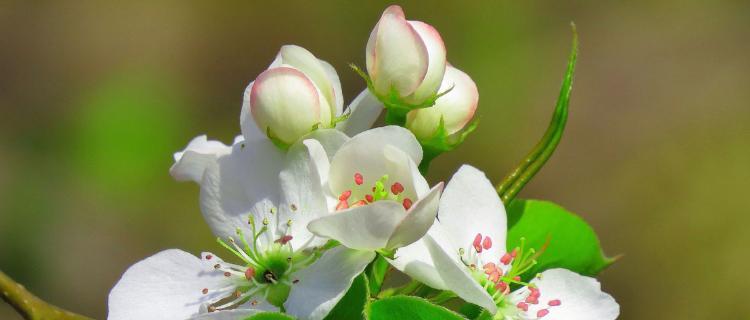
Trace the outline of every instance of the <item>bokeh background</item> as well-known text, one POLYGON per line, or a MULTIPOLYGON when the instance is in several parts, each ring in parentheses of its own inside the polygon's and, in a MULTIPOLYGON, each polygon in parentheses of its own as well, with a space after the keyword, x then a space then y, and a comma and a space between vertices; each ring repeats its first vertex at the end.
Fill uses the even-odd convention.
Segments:
MULTIPOLYGON (((528 151, 544 131, 557 96, 571 40, 570 20, 579 26, 581 49, 568 127, 557 153, 521 196, 552 200, 583 216, 597 230, 608 255, 625 254, 621 260, 600 275, 604 288, 620 301, 623 319, 734 319, 750 317, 748 264, 750 260, 750 212, 746 203, 750 172, 750 1, 673 1, 584 1, 402 2, 409 19, 427 21, 440 31, 448 47, 449 61, 472 76, 480 89, 480 127, 457 151, 437 159, 429 175, 431 182, 447 179, 462 162, 476 165, 497 181, 528 151)), ((349 102, 365 85, 346 65, 352 61, 363 67, 365 41, 387 2, 334 2, 286 1, 274 4, 165 1, 100 2, 96 1, 39 2, 1 1, 0 10, 0 268, 49 302, 98 318, 105 318, 107 293, 128 265, 165 248, 181 248, 196 253, 217 247, 201 217, 195 184, 174 182, 168 174, 172 154, 200 133, 228 143, 239 131, 240 101, 245 86, 268 65, 281 45, 291 43, 304 46, 336 67, 349 102)), ((8 306, 0 303, 0 319, 20 319, 8 306)))

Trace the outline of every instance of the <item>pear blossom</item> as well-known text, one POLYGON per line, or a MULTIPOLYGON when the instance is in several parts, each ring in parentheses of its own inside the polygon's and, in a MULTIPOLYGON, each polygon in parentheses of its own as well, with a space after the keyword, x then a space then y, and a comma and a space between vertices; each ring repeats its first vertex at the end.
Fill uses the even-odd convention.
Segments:
POLYGON ((477 87, 471 78, 465 73, 460 70, 448 65, 445 72, 440 89, 441 92, 448 92, 436 100, 435 104, 431 107, 412 110, 407 114, 406 125, 415 135, 419 140, 426 140, 435 137, 442 121, 446 135, 451 135, 457 133, 469 123, 473 116, 476 110, 479 97, 477 87))
MULTIPOLYGON (((394 125, 369 130, 359 134, 344 143, 330 159, 321 156, 312 158, 320 172, 329 208, 334 214, 325 215, 311 221, 308 226, 309 230, 320 236, 331 238, 352 249, 387 252, 412 243, 422 237, 429 228, 437 212, 439 197, 442 190, 442 182, 431 188, 416 167, 422 157, 421 147, 413 135, 406 129, 394 125)), ((313 149, 320 149, 318 141, 306 140, 306 145, 313 149)))
POLYGON ((380 19, 370 34, 366 49, 366 67, 376 95, 386 98, 396 92, 399 99, 409 104, 421 104, 436 94, 441 83, 446 66, 446 50, 442 38, 435 28, 430 25, 420 21, 407 21, 401 7, 397 5, 391 5, 383 13, 380 19))
POLYGON ((493 315, 493 319, 589 319, 596 320, 615 319, 619 314, 619 306, 611 296, 601 291, 600 284, 593 278, 582 276, 566 269, 550 269, 538 274, 530 283, 522 282, 520 276, 534 264, 534 251, 522 247, 506 252, 506 217, 504 207, 491 184, 480 170, 464 165, 451 179, 441 199, 438 217, 425 237, 411 245, 400 249, 392 264, 403 272, 433 288, 452 291, 466 301, 480 306, 493 315), (511 285, 521 286, 511 293, 511 285))
POLYGON ((373 258, 374 254, 338 247, 326 250, 322 247, 327 240, 311 233, 306 229, 307 222, 329 213, 320 181, 318 167, 311 157, 326 157, 326 152, 333 154, 349 138, 335 129, 321 129, 308 135, 309 141, 318 141, 315 155, 300 141, 291 146, 283 157, 271 158, 261 152, 277 148, 253 150, 244 146, 241 138, 230 148, 199 137, 192 142, 173 168, 176 177, 191 178, 201 176, 201 205, 204 216, 218 238, 219 242, 238 263, 223 260, 215 253, 205 253, 198 258, 177 249, 164 251, 131 266, 110 293, 110 319, 153 319, 182 319, 199 316, 210 319, 205 313, 235 313, 245 309, 250 314, 259 310, 278 310, 282 306, 306 310, 295 314, 302 319, 322 319, 343 296, 355 278, 373 258), (246 163, 268 161, 255 164, 267 166, 271 170, 247 170, 246 163), (319 188, 309 188, 307 181, 318 181, 319 188), (275 177, 267 176, 276 172, 275 177))

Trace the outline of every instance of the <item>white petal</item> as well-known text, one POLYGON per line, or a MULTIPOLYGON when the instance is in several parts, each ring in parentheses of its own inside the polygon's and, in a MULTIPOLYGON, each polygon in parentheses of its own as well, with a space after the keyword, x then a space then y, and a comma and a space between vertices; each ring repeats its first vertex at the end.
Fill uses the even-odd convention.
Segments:
POLYGON ((205 288, 217 289, 227 285, 227 279, 221 273, 206 267, 200 259, 186 252, 175 249, 169 249, 158 253, 133 265, 128 269, 110 292, 108 301, 109 309, 108 320, 129 319, 177 319, 182 320, 198 313, 200 305, 215 297, 209 293, 204 295, 201 291, 205 288))
MULTIPOLYGON (((619 314, 619 306, 612 296, 601 291, 601 285, 596 279, 580 275, 566 269, 552 269, 542 272, 541 279, 535 279, 531 282, 540 290, 539 305, 529 304, 528 318, 536 318, 536 313, 541 309, 546 309, 550 312, 544 319, 567 320, 601 320, 616 319, 619 314), (549 300, 560 300, 560 306, 548 306, 549 300)), ((511 293, 511 300, 515 304, 526 298, 530 291, 525 287, 511 293)))
POLYGON ((424 197, 416 201, 399 224, 394 231, 386 246, 389 249, 399 248, 413 243, 423 237, 430 228, 435 220, 437 213, 441 192, 443 188, 442 182, 437 185, 424 197))
POLYGON ((411 244, 401 248, 396 252, 394 260, 389 260, 390 264, 400 271, 421 282, 434 289, 444 290, 448 289, 439 274, 434 264, 424 239, 421 239, 411 244))
POLYGON ((175 162, 170 169, 170 174, 178 181, 186 181, 190 180, 200 184, 203 174, 209 163, 216 161, 217 157, 227 154, 231 152, 231 147, 217 141, 208 141, 206 135, 201 135, 191 140, 187 146, 183 151, 174 154, 174 158, 175 162))
MULTIPOLYGON (((354 174, 358 172, 364 176, 366 185, 370 186, 384 175, 389 173, 387 167, 390 161, 385 156, 384 150, 388 144, 407 154, 416 164, 422 160, 422 152, 421 147, 414 136, 406 129, 396 126, 386 126, 365 131, 355 136, 344 144, 334 156, 331 161, 331 170, 329 180, 332 194, 339 194, 344 191, 351 189, 354 174)), ((409 166, 405 162, 403 166, 409 166)))
POLYGON ((288 313, 304 320, 318 320, 324 318, 344 295, 352 283, 354 278, 364 271, 365 267, 375 258, 375 252, 354 250, 339 246, 327 251, 313 264, 293 275, 300 281, 293 285, 288 298, 284 305, 288 313))
POLYGON ((329 129, 327 130, 318 130, 306 140, 297 142, 287 152, 286 164, 280 175, 283 204, 279 209, 279 226, 291 220, 290 233, 293 237, 291 241, 294 248, 301 249, 305 246, 317 246, 322 244, 327 240, 322 238, 311 239, 315 236, 307 230, 307 225, 311 220, 325 215, 329 212, 324 188, 325 184, 323 177, 328 177, 328 157, 323 146, 317 139, 321 139, 332 149, 336 149, 335 145, 340 145, 348 138, 336 130, 329 129))
POLYGON ((347 119, 337 124, 336 128, 342 131, 348 135, 353 136, 371 128, 378 118, 384 107, 382 103, 367 89, 364 89, 350 104, 347 111, 349 115, 347 119))
MULTIPOLYGON (((241 227, 249 234, 248 218, 252 214, 255 218, 258 229, 264 218, 268 218, 271 223, 269 230, 275 230, 275 220, 270 210, 280 203, 280 189, 279 174, 284 163, 285 152, 274 146, 270 140, 264 139, 251 142, 244 142, 234 145, 231 153, 219 158, 217 162, 206 169, 201 186, 200 202, 203 215, 206 221, 217 236, 223 237, 234 236, 236 228, 241 227)), ((275 240, 273 233, 267 232, 260 238, 261 243, 275 240)))
POLYGON ((415 104, 423 103, 428 98, 437 93, 443 79, 444 74, 446 70, 446 49, 443 41, 437 30, 432 26, 420 21, 407 21, 419 35, 427 48, 429 62, 427 72, 422 82, 412 95, 408 97, 408 101, 415 104))
POLYGON ((494 261, 500 258, 505 252, 507 225, 505 209, 500 199, 491 183, 481 171, 468 165, 464 165, 454 175, 449 182, 441 198, 438 217, 442 225, 457 243, 453 244, 458 247, 470 247, 476 235, 480 232, 483 237, 490 236, 492 243, 492 248, 481 253, 484 262, 494 261))
POLYGON ((468 267, 457 261, 458 249, 451 246, 448 242, 440 239, 448 234, 444 234, 439 238, 434 238, 433 235, 441 235, 442 232, 435 233, 430 233, 423 238, 438 271, 447 288, 454 292, 465 301, 478 305, 486 309, 493 314, 496 312, 497 308, 493 300, 483 287, 476 281, 468 271, 468 267))
POLYGON ((267 139, 266 133, 260 130, 257 125, 255 121, 252 117, 250 109, 250 96, 252 89, 254 85, 254 80, 246 88, 243 94, 243 102, 241 108, 240 122, 241 130, 243 136, 245 141, 251 142, 253 141, 267 139))
POLYGON ((445 128, 448 134, 452 134, 456 133, 462 129, 470 122, 477 108, 479 96, 476 85, 468 75, 452 66, 448 66, 445 71, 445 75, 440 88, 440 92, 450 90, 448 93, 438 98, 434 106, 410 111, 407 115, 407 126, 419 139, 430 139, 438 128, 441 118, 443 119, 445 128))
POLYGON ((391 88, 395 88, 402 96, 407 96, 414 92, 425 77, 429 64, 427 48, 417 32, 405 19, 403 11, 398 5, 392 5, 385 10, 378 23, 372 32, 367 47, 367 66, 368 72, 372 79, 376 91, 380 94, 388 94, 391 88))
POLYGON ((384 248, 395 229, 406 213, 402 205, 394 201, 383 200, 367 205, 344 210, 312 221, 308 224, 308 228, 313 234, 337 240, 347 247, 362 250, 375 250, 384 248))
POLYGON ((333 107, 335 112, 334 116, 340 116, 343 112, 343 106, 344 102, 342 89, 340 80, 334 67, 329 63, 323 60, 319 60, 325 71, 327 75, 333 89, 334 100, 330 102, 331 106, 333 107))
POLYGON ((257 77, 250 94, 250 111, 258 126, 265 133, 269 128, 273 135, 280 140, 289 144, 296 142, 299 138, 311 131, 313 126, 326 118, 330 119, 330 110, 325 99, 321 99, 316 86, 306 74, 295 68, 284 66, 266 70, 257 77))
POLYGON ((341 105, 336 104, 337 101, 335 85, 338 85, 338 94, 341 95, 340 83, 337 74, 329 64, 316 58, 311 52, 304 48, 296 45, 283 45, 276 58, 269 69, 285 65, 291 66, 303 72, 316 86, 325 98, 330 106, 337 106, 340 115, 341 105))

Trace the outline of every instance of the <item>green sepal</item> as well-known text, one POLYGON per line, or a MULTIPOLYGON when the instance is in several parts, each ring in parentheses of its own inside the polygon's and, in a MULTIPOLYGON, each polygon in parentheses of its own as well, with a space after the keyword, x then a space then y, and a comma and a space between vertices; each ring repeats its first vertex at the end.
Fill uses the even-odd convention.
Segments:
POLYGON ((368 320, 388 320, 392 319, 413 320, 461 320, 465 319, 460 315, 442 306, 433 304, 426 300, 421 298, 410 296, 394 296, 372 302, 367 309, 368 320))
POLYGON ((288 144, 282 141, 275 136, 272 131, 270 127, 266 127, 266 134, 269 140, 271 140, 274 145, 279 148, 283 150, 288 150, 292 144, 288 144))
POLYGON ((263 312, 251 316, 246 318, 243 319, 245 320, 294 320, 295 318, 286 314, 277 312, 263 312))
POLYGON ((350 64, 350 66, 358 75, 364 79, 371 94, 377 98, 384 106, 386 110, 385 119, 386 124, 391 125, 405 126, 406 122, 406 115, 411 111, 417 109, 432 107, 440 97, 450 92, 454 88, 452 87, 442 92, 437 92, 418 104, 409 103, 403 100, 401 95, 396 89, 392 87, 387 95, 378 94, 375 90, 372 80, 367 73, 354 64, 350 64))
POLYGON ((366 267, 365 272, 367 276, 369 283, 370 294, 373 296, 377 296, 379 294, 388 271, 390 266, 388 262, 384 257, 379 255, 366 267))
POLYGON ((543 137, 526 157, 504 179, 497 187, 497 191, 501 198, 504 204, 508 204, 535 175, 552 155, 560 141, 567 121, 569 101, 571 94, 578 49, 578 38, 574 23, 571 24, 573 33, 573 41, 566 72, 564 78, 553 116, 547 129, 543 137))
POLYGON ((436 157, 445 152, 451 151, 463 143, 467 136, 475 130, 479 123, 479 117, 475 118, 462 130, 453 134, 448 134, 443 117, 441 117, 438 127, 432 136, 428 139, 419 140, 423 150, 423 157, 422 161, 419 165, 420 173, 426 174, 430 164, 436 157))
POLYGON ((344 296, 325 318, 326 320, 349 319, 364 319, 364 312, 369 301, 370 297, 370 290, 368 284, 368 278, 364 272, 354 279, 352 284, 344 296))
POLYGON ((558 205, 547 201, 517 199, 511 203, 507 211, 509 228, 507 239, 507 248, 509 252, 514 248, 520 246, 521 238, 525 238, 525 247, 543 251, 536 259, 537 263, 528 271, 521 276, 524 281, 529 281, 538 273, 551 268, 564 268, 586 276, 594 276, 617 260, 617 258, 608 258, 604 254, 597 236, 593 229, 581 218, 558 205))

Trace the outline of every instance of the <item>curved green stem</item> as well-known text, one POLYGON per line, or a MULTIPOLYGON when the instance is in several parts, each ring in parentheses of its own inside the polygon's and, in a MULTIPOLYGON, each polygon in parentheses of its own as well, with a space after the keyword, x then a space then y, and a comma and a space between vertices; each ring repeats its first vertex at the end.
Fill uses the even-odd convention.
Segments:
POLYGON ((33 320, 90 320, 90 318, 61 309, 46 302, 35 296, 19 284, 14 281, 0 270, 0 289, 3 300, 9 304, 20 314, 26 319, 33 320))
POLYGON ((573 31, 573 42, 566 72, 553 116, 547 130, 542 138, 522 162, 518 164, 514 170, 498 185, 496 189, 502 200, 506 204, 510 203, 520 191, 542 167, 551 156, 555 150, 561 139, 567 121, 569 101, 570 99, 578 49, 578 38, 574 23, 571 24, 573 31))

